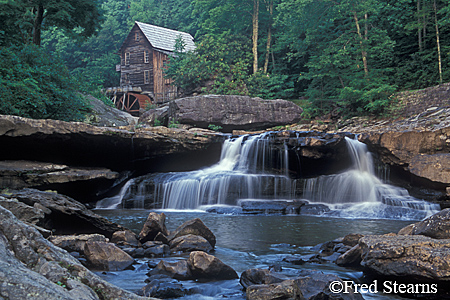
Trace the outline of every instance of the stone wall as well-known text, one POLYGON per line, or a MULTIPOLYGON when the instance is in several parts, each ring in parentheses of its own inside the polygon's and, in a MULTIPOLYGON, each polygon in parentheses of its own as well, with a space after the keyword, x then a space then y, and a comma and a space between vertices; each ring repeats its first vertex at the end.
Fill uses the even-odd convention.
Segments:
POLYGON ((394 108, 394 115, 401 117, 408 117, 419 114, 425 111, 429 108, 434 107, 446 107, 450 106, 450 83, 445 83, 440 85, 419 90, 407 91, 399 93, 397 97, 399 100, 399 108, 394 108))

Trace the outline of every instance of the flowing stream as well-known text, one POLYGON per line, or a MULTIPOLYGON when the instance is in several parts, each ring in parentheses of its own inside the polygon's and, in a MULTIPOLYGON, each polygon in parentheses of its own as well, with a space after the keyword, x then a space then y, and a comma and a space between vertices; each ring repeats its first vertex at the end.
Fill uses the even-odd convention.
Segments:
MULTIPOLYGON (((306 180, 303 195, 296 195, 296 181, 288 177, 289 159, 287 146, 275 148, 271 146, 272 138, 270 133, 225 140, 219 162, 213 166, 196 171, 158 174, 151 174, 130 180, 118 195, 98 202, 97 212, 111 220, 139 233, 149 212, 147 208, 166 213, 168 230, 173 230, 187 220, 199 217, 216 235, 217 243, 214 255, 235 269, 239 274, 249 268, 266 268, 277 263, 290 273, 300 269, 315 269, 338 275, 343 279, 358 282, 368 282, 362 272, 339 267, 333 263, 309 263, 299 266, 283 262, 284 257, 294 254, 307 257, 313 253, 311 246, 343 236, 350 233, 377 234, 396 232, 401 228, 439 210, 436 205, 411 197, 405 189, 390 185, 377 176, 371 154, 365 145, 356 140, 345 138, 353 163, 346 172, 306 180), (326 205, 329 209, 318 216, 298 215, 242 215, 206 213, 202 208, 206 205, 236 205, 240 199, 256 199, 261 201, 277 199, 297 199, 305 198, 313 205, 326 205), (135 209, 120 209, 126 207, 135 209)), ((181 282, 185 288, 194 288, 196 292, 179 299, 246 299, 238 280, 203 283, 188 281, 181 282)), ((98 275, 117 285, 134 292, 140 290, 145 284, 146 274, 150 269, 148 264, 154 265, 160 260, 176 260, 187 256, 182 254, 165 258, 139 260, 136 269, 119 272, 105 272, 98 275)), ((374 295, 366 294, 364 299, 399 299, 399 296, 379 294, 374 295)))
POLYGON ((277 148, 272 146, 273 138, 272 131, 258 135, 246 135, 224 141, 219 162, 211 167, 189 172, 177 172, 145 175, 128 182, 117 196, 97 202, 97 208, 116 208, 120 207, 131 208, 196 209, 212 205, 237 205, 240 199, 271 200, 278 199, 296 199, 303 198, 311 202, 326 205, 329 209, 321 214, 327 216, 349 218, 372 218, 417 220, 422 219, 438 211, 440 206, 410 196, 407 190, 386 183, 376 175, 372 155, 364 144, 355 139, 345 138, 352 164, 347 171, 337 174, 319 177, 306 180, 303 195, 296 195, 296 181, 289 177, 289 158, 287 146, 277 148))

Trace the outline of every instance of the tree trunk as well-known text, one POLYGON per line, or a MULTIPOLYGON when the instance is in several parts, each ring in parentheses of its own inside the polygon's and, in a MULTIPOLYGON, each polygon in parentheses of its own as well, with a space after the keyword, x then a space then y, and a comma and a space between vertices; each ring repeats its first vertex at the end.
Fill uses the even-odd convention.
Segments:
POLYGON ((44 8, 42 4, 39 4, 38 7, 33 9, 35 14, 35 17, 33 27, 33 43, 36 45, 40 46, 41 42, 41 34, 42 24, 44 17, 44 8))
POLYGON ((258 36, 259 16, 259 0, 253 0, 253 5, 252 26, 252 34, 253 32, 252 39, 252 43, 253 63, 253 74, 257 73, 258 69, 258 54, 257 50, 258 42, 258 36))
POLYGON ((436 40, 437 45, 438 59, 439 78, 439 82, 441 85, 443 81, 442 70, 441 50, 440 47, 440 39, 438 22, 437 15, 437 9, 436 0, 434 0, 433 5, 434 14, 435 20, 436 40))
POLYGON ((421 27, 420 12, 420 0, 417 0, 417 10, 418 30, 418 39, 419 51, 422 51, 422 31, 421 27))
MULTIPOLYGON (((353 12, 355 23, 357 29, 357 33, 360 40, 361 52, 361 54, 363 62, 364 69, 364 73, 367 78, 368 74, 368 69, 367 56, 367 52, 363 43, 363 40, 367 40, 367 32, 365 37, 362 36, 361 30, 358 18, 356 12, 353 12)), ((365 16, 367 19, 367 14, 365 16)))
POLYGON ((270 0, 268 9, 270 18, 269 23, 267 37, 266 52, 265 57, 264 70, 263 68, 264 73, 267 73, 268 69, 270 52, 272 35, 271 32, 272 25, 273 9, 273 0, 270 0))

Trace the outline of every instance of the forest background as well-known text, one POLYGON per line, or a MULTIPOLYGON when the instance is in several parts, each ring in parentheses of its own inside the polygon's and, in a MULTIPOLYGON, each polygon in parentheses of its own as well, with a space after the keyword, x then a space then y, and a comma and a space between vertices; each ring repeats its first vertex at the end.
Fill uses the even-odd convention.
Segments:
POLYGON ((334 111, 346 116, 361 115, 385 115, 393 102, 392 94, 399 91, 423 88, 450 81, 450 2, 445 0, 184 0, 60 0, 0 0, 0 113, 21 115, 26 117, 80 120, 88 107, 78 92, 94 93, 102 88, 119 85, 119 74, 114 68, 120 61, 118 50, 136 20, 189 33, 195 37, 197 48, 193 53, 183 52, 182 42, 177 45, 178 54, 169 61, 166 72, 186 94, 197 93, 240 94, 272 99, 280 98, 294 101, 306 108, 305 117, 313 117, 334 111))

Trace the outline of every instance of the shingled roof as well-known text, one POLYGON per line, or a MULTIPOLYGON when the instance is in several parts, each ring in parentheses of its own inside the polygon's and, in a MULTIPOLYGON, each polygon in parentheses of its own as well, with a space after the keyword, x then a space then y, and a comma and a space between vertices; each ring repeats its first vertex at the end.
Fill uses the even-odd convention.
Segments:
POLYGON ((178 37, 182 38, 185 44, 185 51, 190 51, 195 49, 194 38, 188 33, 183 32, 165 28, 136 21, 136 24, 141 30, 147 39, 153 47, 159 49, 172 52, 175 51, 175 43, 178 37))

